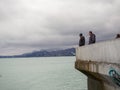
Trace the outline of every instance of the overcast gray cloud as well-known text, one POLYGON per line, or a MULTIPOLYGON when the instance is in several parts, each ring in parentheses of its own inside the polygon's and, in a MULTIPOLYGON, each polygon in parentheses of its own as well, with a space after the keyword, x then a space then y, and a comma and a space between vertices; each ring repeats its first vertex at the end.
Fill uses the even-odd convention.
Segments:
POLYGON ((0 0, 0 55, 6 55, 17 54, 31 51, 36 50, 53 48, 72 47, 77 45, 79 37, 78 36, 79 33, 84 33, 87 39, 88 37, 88 31, 91 30, 97 35, 97 40, 104 40, 113 39, 117 33, 120 33, 120 0, 0 0))

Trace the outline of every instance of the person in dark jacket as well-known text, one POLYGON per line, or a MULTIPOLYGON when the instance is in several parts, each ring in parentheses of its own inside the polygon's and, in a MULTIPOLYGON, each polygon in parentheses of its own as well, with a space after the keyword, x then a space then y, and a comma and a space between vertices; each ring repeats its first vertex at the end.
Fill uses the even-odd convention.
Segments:
POLYGON ((85 44, 85 38, 81 32, 79 35, 80 37, 79 42, 79 46, 84 46, 85 44))
POLYGON ((116 39, 120 38, 120 34, 117 34, 116 37, 116 39))
POLYGON ((94 44, 96 41, 96 35, 91 31, 89 31, 89 37, 90 35, 89 40, 89 44, 94 44))

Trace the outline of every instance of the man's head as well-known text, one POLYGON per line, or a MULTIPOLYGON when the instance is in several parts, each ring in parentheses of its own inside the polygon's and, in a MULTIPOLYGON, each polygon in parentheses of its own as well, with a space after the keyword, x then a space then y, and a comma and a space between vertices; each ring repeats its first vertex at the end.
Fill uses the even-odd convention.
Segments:
POLYGON ((80 37, 84 35, 82 34, 81 32, 79 35, 80 37))
POLYGON ((89 31, 89 35, 92 35, 93 34, 92 31, 89 31))
POLYGON ((117 33, 116 38, 120 38, 120 34, 118 34, 117 33))

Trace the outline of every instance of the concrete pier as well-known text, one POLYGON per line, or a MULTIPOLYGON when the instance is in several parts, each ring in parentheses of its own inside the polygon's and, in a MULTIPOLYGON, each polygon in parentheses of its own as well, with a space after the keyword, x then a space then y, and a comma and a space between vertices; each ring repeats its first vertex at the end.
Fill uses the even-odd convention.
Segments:
POLYGON ((87 75, 88 79, 88 90, 120 90, 120 39, 116 39, 116 40, 107 41, 94 44, 90 45, 88 45, 76 48, 76 57, 75 68, 80 71, 86 75, 87 75))

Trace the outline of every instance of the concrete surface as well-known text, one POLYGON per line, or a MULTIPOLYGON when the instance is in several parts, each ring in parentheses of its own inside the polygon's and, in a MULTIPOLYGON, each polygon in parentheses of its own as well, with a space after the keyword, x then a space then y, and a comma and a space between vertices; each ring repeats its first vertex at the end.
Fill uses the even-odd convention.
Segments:
POLYGON ((78 47, 76 50, 76 58, 77 60, 82 59, 80 60, 91 61, 89 60, 94 61, 101 62, 116 63, 120 63, 120 39, 116 39, 116 40, 107 41, 94 44, 88 45, 82 47, 78 47))
POLYGON ((83 46, 76 49, 76 57, 75 68, 83 73, 88 76, 88 90, 120 90, 120 39, 116 39, 116 40, 107 41, 90 45, 83 46))

